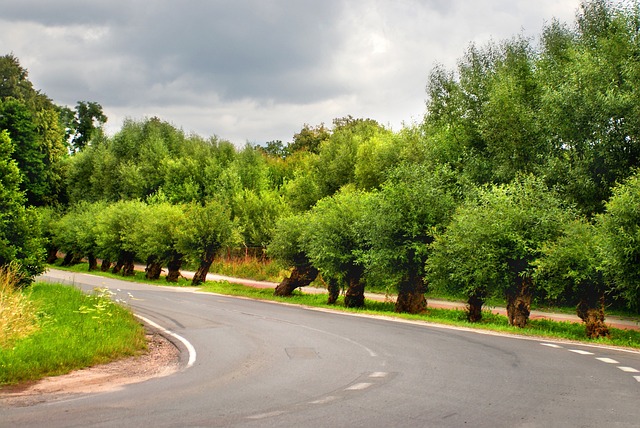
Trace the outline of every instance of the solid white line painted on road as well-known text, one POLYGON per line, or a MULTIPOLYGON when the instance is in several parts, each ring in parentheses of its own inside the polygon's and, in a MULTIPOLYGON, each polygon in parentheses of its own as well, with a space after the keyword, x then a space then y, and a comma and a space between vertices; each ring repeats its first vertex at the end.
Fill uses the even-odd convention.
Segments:
POLYGON ((620 366, 621 367, 617 367, 624 372, 631 373, 639 373, 640 371, 634 368, 630 367, 620 366))
POLYGON ((367 388, 373 385, 372 383, 364 382, 360 383, 358 383, 346 388, 345 390, 362 390, 367 388))
POLYGON ((610 364, 619 364, 619 362, 613 359, 609 358, 604 358, 605 357, 601 358, 595 358, 598 360, 605 363, 610 364))
POLYGON ((181 336, 140 315, 134 315, 144 322, 160 330, 174 338, 180 341, 187 349, 189 353, 189 357, 188 362, 186 368, 192 367, 196 360, 196 351, 192 344, 188 340, 181 336))
POLYGON ((563 347, 559 345, 548 343, 540 343, 541 345, 553 348, 562 349, 563 347))
POLYGON ((387 376, 389 374, 386 372, 374 372, 369 375, 370 378, 382 378, 387 376))
POLYGON ((595 355, 592 353, 587 351, 581 350, 570 350, 568 351, 573 352, 582 355, 595 355))

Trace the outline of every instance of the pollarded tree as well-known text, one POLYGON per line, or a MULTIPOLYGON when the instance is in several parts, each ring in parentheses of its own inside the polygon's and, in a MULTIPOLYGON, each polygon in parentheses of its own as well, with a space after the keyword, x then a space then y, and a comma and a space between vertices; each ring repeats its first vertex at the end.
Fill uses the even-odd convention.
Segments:
POLYGON ((129 276, 134 274, 134 265, 136 258, 136 244, 134 230, 141 227, 140 220, 145 218, 144 213, 148 206, 141 201, 119 201, 108 205, 96 215, 95 225, 96 255, 104 259, 115 262, 112 272, 117 273, 121 272, 123 276, 129 276))
POLYGON ((541 256, 533 263, 535 267, 534 279, 539 286, 545 290, 547 296, 552 299, 556 299, 564 294, 578 299, 577 313, 586 325, 586 333, 589 338, 606 337, 609 332, 604 320, 606 286, 600 268, 602 264, 602 254, 600 246, 600 239, 597 232, 592 224, 582 219, 577 219, 566 224, 563 229, 562 234, 557 239, 544 244, 541 251, 541 256))
POLYGON ((95 226, 96 219, 108 208, 105 203, 94 203, 82 202, 71 207, 69 211, 51 226, 54 228, 53 232, 53 242, 55 246, 65 253, 65 258, 63 264, 67 265, 80 262, 82 258, 86 257, 89 263, 89 270, 93 270, 97 268, 96 252, 98 248, 96 241, 97 237, 97 230, 95 226))
POLYGON ((396 312, 418 313, 424 311, 427 305, 425 297, 424 268, 429 252, 428 245, 432 242, 436 231, 444 229, 455 209, 462 194, 453 172, 446 167, 436 171, 430 171, 425 166, 406 164, 395 169, 380 190, 370 198, 364 213, 366 227, 364 231, 369 248, 365 255, 365 260, 371 271, 381 277, 388 276, 397 290, 396 312))
POLYGON ((302 244, 303 230, 308 224, 308 213, 301 213, 282 217, 277 220, 273 236, 267 248, 267 255, 293 268, 291 272, 275 289, 273 293, 277 296, 290 296, 295 289, 309 285, 318 276, 318 271, 312 264, 304 250, 302 244))
POLYGON ((480 190, 477 198, 467 201, 457 210, 445 232, 436 236, 430 256, 427 261, 428 280, 435 287, 466 295, 469 303, 469 321, 481 320, 481 308, 487 296, 500 295, 506 297, 509 324, 523 328, 528 320, 534 285, 532 281, 533 262, 540 257, 543 244, 559 236, 565 223, 573 214, 562 205, 559 198, 546 187, 542 180, 529 175, 520 177, 508 185, 496 185, 480 190))
POLYGON ((369 194, 355 190, 350 186, 346 186, 332 196, 320 200, 311 210, 306 218, 307 222, 304 228, 301 246, 311 262, 331 284, 345 284, 347 288, 345 295, 345 307, 364 307, 364 283, 362 279, 364 272, 364 266, 361 260, 365 248, 362 215, 369 194))
POLYGON ((622 298, 631 309, 640 311, 640 210, 640 176, 637 172, 625 182, 613 189, 613 197, 605 204, 606 212, 598 218, 598 225, 603 240, 602 245, 604 261, 603 268, 606 278, 613 282, 613 292, 615 297, 622 298))
POLYGON ((185 212, 185 220, 179 234, 177 242, 177 249, 199 265, 192 281, 192 285, 198 285, 205 282, 210 267, 216 255, 221 249, 235 245, 240 242, 240 235, 236 224, 231 218, 230 208, 224 203, 213 200, 203 206, 195 204, 187 205, 185 212))

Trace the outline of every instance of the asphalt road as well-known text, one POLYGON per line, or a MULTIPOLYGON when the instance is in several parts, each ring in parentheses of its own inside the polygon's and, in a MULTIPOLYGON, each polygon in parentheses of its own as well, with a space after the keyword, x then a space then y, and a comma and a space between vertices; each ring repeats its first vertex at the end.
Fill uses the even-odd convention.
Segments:
POLYGON ((640 371, 640 353, 557 342, 509 337, 415 323, 340 314, 285 305, 207 294, 188 290, 129 283, 92 276, 51 271, 49 277, 63 278, 86 289, 106 285, 142 316, 180 336, 193 346, 195 355, 179 342, 184 352, 184 369, 173 375, 127 386, 117 391, 84 395, 70 399, 17 408, 0 408, 0 427, 44 427, 206 427, 229 426, 264 427, 519 427, 589 427, 640 426, 640 371))

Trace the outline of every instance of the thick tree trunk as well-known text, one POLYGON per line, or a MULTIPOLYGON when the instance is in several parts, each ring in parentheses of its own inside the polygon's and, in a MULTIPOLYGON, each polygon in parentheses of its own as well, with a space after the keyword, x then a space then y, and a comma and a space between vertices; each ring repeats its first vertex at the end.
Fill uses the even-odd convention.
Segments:
POLYGON ((340 285, 338 281, 332 278, 329 278, 328 281, 327 285, 328 293, 328 299, 327 304, 333 305, 336 304, 340 294, 340 285))
POLYGON ((90 254, 86 257, 88 258, 88 263, 89 265, 88 270, 91 271, 97 270, 98 266, 97 258, 92 254, 90 254))
POLYGON ((183 262, 182 255, 177 253, 174 253, 168 263, 168 272, 166 278, 166 282, 177 282, 180 276, 180 270, 183 262))
POLYGON ((605 318, 604 309, 604 293, 601 293, 599 297, 594 290, 593 292, 583 294, 577 307, 577 314, 585 323, 586 333, 587 337, 592 339, 600 337, 609 337, 609 329, 604 322, 605 318))
POLYGON ((112 274, 116 274, 120 273, 124 265, 124 261, 122 259, 118 259, 115 263, 112 268, 112 274))
POLYGON ((293 291, 298 288, 307 286, 316 279, 318 273, 317 269, 309 264, 303 264, 305 265, 294 266, 289 277, 285 278, 274 290, 274 295, 277 296, 286 297, 291 296, 293 291))
POLYGON ((61 265, 64 266, 70 266, 72 263, 73 258, 73 254, 69 252, 65 254, 61 265))
POLYGON ((532 300, 531 278, 527 276, 523 277, 517 276, 516 285, 515 289, 511 290, 506 293, 507 301, 507 312, 509 324, 520 328, 524 328, 529 320, 531 300, 532 300))
POLYGON ((58 248, 56 247, 52 247, 48 249, 47 253, 47 257, 46 261, 48 264, 52 264, 56 262, 58 258, 57 254, 58 252, 58 248))
POLYGON ((200 264, 192 279, 192 286, 197 286, 205 282, 206 282, 206 278, 213 260, 213 255, 208 255, 202 259, 200 264))
POLYGON ((482 307, 484 303, 484 297, 476 293, 469 296, 467 304, 467 318, 469 322, 473 323, 480 322, 482 318, 482 307))
POLYGON ((365 302, 364 291, 364 284, 360 280, 361 275, 358 273, 352 273, 347 277, 348 281, 348 287, 344 299, 345 307, 349 308, 364 307, 365 302))
POLYGON ((145 270, 145 278, 151 280, 155 280, 159 279, 162 271, 162 263, 158 262, 156 257, 150 256, 147 260, 147 264, 145 270))
POLYGON ((111 264, 110 260, 106 259, 103 259, 101 265, 101 270, 102 272, 106 272, 111 268, 111 264))
POLYGON ((421 277, 411 274, 402 278, 398 288, 398 294, 395 306, 395 312, 400 313, 418 314, 424 312, 427 308, 427 301, 424 295, 426 288, 423 280, 421 277))

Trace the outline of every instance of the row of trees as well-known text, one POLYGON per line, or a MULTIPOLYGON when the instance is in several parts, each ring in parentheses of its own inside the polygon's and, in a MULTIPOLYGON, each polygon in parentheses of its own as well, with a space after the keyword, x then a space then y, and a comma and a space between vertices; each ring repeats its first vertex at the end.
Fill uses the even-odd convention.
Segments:
MULTIPOLYGON (((166 266, 172 279, 185 259, 199 264, 196 282, 204 278, 216 249, 227 246, 266 247, 268 256, 293 268, 275 293, 284 295, 322 275, 333 303, 344 289, 346 306, 362 306, 365 286, 375 285, 397 293, 397 311, 420 312, 427 306, 424 293, 428 287, 467 297, 469 321, 480 321, 485 300, 494 295, 506 298, 510 323, 521 326, 526 323, 532 298, 575 303, 592 336, 607 334, 603 323, 605 302, 640 310, 637 199, 640 193, 636 171, 640 158, 638 110, 640 95, 639 5, 619 6, 604 0, 583 1, 574 26, 551 21, 537 42, 520 37, 480 47, 471 46, 453 71, 438 66, 429 77, 427 110, 423 122, 392 132, 371 119, 338 118, 331 125, 304 126, 288 145, 278 141, 237 149, 224 140, 190 135, 157 118, 126 121, 119 132, 109 137, 100 130, 106 120, 98 104, 81 102, 74 111, 56 106, 57 127, 37 125, 37 111, 19 97, 20 88, 31 87, 14 57, 6 57, 2 72, 22 82, 2 91, 3 111, 30 113, 5 115, 6 168, 19 171, 18 178, 3 180, 23 218, 40 218, 43 234, 15 232, 73 255, 107 260, 126 273, 134 260, 147 263, 148 275, 155 278, 161 266, 166 266), (45 144, 48 134, 39 132, 56 128, 56 144, 45 144), (28 174, 43 167, 48 174, 28 174), (33 156, 32 145, 44 155, 33 156)), ((31 88, 29 93, 43 103, 46 97, 31 88)), ((21 240, 3 236, 6 248, 21 240)), ((35 254, 25 242, 21 254, 35 254)))

